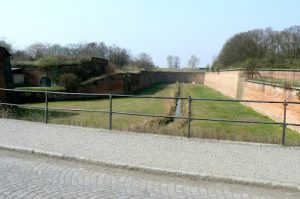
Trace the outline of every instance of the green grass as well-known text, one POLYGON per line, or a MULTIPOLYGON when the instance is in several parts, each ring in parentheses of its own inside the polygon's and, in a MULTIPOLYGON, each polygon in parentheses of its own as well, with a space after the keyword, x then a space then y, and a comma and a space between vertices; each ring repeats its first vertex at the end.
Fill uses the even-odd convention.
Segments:
POLYGON ((65 65, 80 64, 81 62, 88 61, 86 60, 76 60, 66 59, 59 57, 44 57, 33 61, 20 61, 18 62, 12 61, 12 65, 15 67, 35 67, 39 68, 48 67, 55 67, 58 65, 65 65))
POLYGON ((65 91, 65 88, 61 86, 53 86, 51 87, 16 87, 16 89, 21 90, 27 90, 31 91, 29 90, 36 91, 50 91, 54 92, 65 91))
MULTIPOLYGON (((75 125, 102 128, 108 128, 109 116, 107 113, 96 113, 72 111, 49 111, 49 123, 62 124, 75 125)), ((113 111, 142 113, 147 114, 159 114, 163 115, 168 113, 168 104, 170 104, 172 100, 152 99, 126 98, 113 98, 113 111)), ((84 100, 73 100, 65 101, 49 102, 49 108, 66 108, 77 109, 100 110, 109 110, 109 101, 107 97, 106 99, 84 100)), ((113 114, 113 128, 123 130, 131 130, 151 119, 148 117, 130 116, 113 114)), ((172 96, 176 88, 176 84, 156 84, 137 94, 142 95, 172 96)), ((18 108, 14 113, 15 118, 43 122, 44 120, 44 110, 29 110, 22 108, 18 108)), ((30 104, 30 105, 44 107, 43 103, 30 104)))
MULTIPOLYGON (((192 135, 196 137, 232 140, 256 142, 275 143, 281 143, 282 129, 281 125, 248 124, 220 122, 196 121, 191 121, 192 129, 192 135)), ((237 120, 269 121, 274 121, 269 118, 258 113, 252 109, 241 104, 242 103, 203 101, 193 101, 192 106, 192 117, 209 118, 217 118, 237 120)), ((182 84, 181 87, 181 96, 186 97, 190 95, 194 97, 203 98, 208 98, 229 99, 229 98, 216 91, 213 90, 203 85, 182 84)), ((292 130, 288 129, 286 139, 288 145, 300 145, 300 134, 292 130)))

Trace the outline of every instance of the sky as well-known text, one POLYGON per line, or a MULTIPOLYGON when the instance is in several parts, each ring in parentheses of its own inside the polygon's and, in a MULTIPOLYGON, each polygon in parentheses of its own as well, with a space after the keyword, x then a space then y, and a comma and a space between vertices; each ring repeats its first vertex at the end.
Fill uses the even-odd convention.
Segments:
POLYGON ((104 42, 108 45, 116 45, 129 50, 132 56, 136 56, 142 52, 149 54, 157 66, 167 67, 166 57, 170 55, 179 56, 181 60, 181 67, 185 67, 190 56, 195 53, 200 59, 200 66, 203 67, 212 62, 213 58, 218 55, 224 43, 235 34, 253 29, 270 27, 276 30, 281 30, 300 23, 300 0, 295 0, 0 0, 1 10, 0 14, 1 18, 0 38, 11 42, 14 48, 22 49, 36 42, 65 45, 70 43, 93 42, 104 42))

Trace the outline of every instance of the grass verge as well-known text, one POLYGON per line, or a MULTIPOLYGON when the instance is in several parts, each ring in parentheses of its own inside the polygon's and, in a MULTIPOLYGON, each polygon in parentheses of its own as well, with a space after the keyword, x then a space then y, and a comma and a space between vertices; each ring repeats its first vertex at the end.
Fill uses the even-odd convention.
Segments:
POLYGON ((16 87, 17 90, 21 90, 36 91, 49 91, 56 92, 65 91, 65 88, 61 86, 54 86, 50 87, 16 87))
MULTIPOLYGON (((109 110, 109 99, 103 99, 85 100, 71 100, 65 101, 49 102, 49 123, 60 124, 74 125, 99 128, 108 128, 109 116, 107 113, 70 111, 64 110, 55 111, 50 109, 53 108, 88 109, 89 110, 109 110)), ((126 98, 113 98, 113 111, 141 113, 146 114, 172 115, 173 109, 175 109, 174 100, 154 99, 126 98)), ((149 117, 132 116, 113 114, 113 129, 124 130, 130 130, 142 132, 148 132, 153 131, 153 126, 160 125, 168 121, 164 119, 149 118, 149 117)), ((15 108, 8 112, 3 110, 2 117, 34 121, 44 122, 44 110, 35 110, 24 108, 15 108)), ((175 96, 177 91, 178 84, 156 84, 137 94, 142 95, 171 96, 175 96)), ((44 103, 34 103, 29 105, 44 108, 44 103)))
MULTIPOLYGON (((220 122, 196 121, 191 121, 192 137, 196 137, 213 139, 230 140, 253 142, 280 144, 282 139, 282 125, 249 124, 220 122)), ((239 120, 269 121, 274 121, 266 116, 260 114, 248 107, 236 102, 226 102, 204 101, 193 101, 192 106, 192 116, 202 118, 217 118, 239 120)), ((213 90, 203 85, 181 84, 181 96, 185 97, 190 96, 201 98, 208 98, 229 99, 229 98, 216 91, 213 90)), ((300 146, 300 134, 290 129, 287 129, 286 136, 286 141, 287 145, 295 145, 300 146)), ((183 104, 183 114, 187 115, 187 103, 186 100, 183 104)))

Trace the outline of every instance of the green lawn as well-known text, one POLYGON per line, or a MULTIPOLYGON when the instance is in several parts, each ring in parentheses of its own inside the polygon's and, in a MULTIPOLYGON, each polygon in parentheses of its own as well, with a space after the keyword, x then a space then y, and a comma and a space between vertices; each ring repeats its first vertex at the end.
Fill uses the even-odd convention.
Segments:
MULTIPOLYGON (((191 121, 192 129, 192 136, 197 137, 232 140, 238 140, 254 142, 281 143, 282 131, 282 125, 247 124, 203 121, 191 121)), ((252 109, 241 104, 242 103, 203 101, 193 101, 192 106, 192 117, 209 118, 217 118, 239 120, 270 121, 272 121, 271 119, 256 112, 252 109)), ((201 98, 208 98, 229 99, 229 98, 216 91, 213 90, 203 85, 181 84, 181 96, 185 97, 190 96, 201 98)), ((287 135, 286 140, 288 145, 300 145, 300 134, 287 128, 287 135)), ((185 101, 185 108, 187 103, 185 101)))
MULTIPOLYGON (((108 128, 109 116, 107 113, 97 113, 73 111, 49 111, 49 123, 75 125, 102 128, 108 128)), ((128 98, 113 98, 113 111, 142 113, 147 114, 161 114, 163 115, 168 113, 169 106, 168 105, 172 103, 172 100, 128 98)), ((107 97, 106 99, 61 101, 53 102, 49 102, 49 109, 54 108, 70 108, 77 109, 100 110, 109 110, 109 101, 107 97)), ((151 118, 147 118, 138 116, 130 116, 113 114, 113 129, 128 130, 134 129, 138 126, 151 118)), ((158 84, 146 89, 142 92, 137 94, 141 95, 172 96, 176 90, 176 84, 158 84)), ((44 122, 44 110, 28 110, 20 107, 14 115, 18 119, 23 119, 44 122)), ((44 107, 44 103, 39 103, 37 104, 29 104, 35 106, 44 107)))

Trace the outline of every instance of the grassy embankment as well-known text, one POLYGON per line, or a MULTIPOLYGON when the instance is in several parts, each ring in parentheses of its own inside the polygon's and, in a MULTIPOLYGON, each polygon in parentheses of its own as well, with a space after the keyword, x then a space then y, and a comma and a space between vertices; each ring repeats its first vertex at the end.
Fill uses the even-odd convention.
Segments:
MULTIPOLYGON (((281 125, 248 124, 218 122, 200 121, 191 121, 192 129, 192 137, 210 138, 215 139, 244 141, 268 143, 281 143, 282 129, 281 125)), ((239 120, 272 121, 271 119, 256 112, 254 110, 239 103, 225 102, 201 101, 193 101, 192 106, 192 117, 213 118, 217 118, 239 120)), ((190 96, 201 98, 208 98, 229 99, 226 96, 203 85, 181 84, 181 96, 185 97, 190 96)), ((288 145, 300 145, 300 134, 287 128, 286 141, 288 145)), ((185 101, 182 107, 184 115, 187 115, 187 102, 185 101)))
MULTIPOLYGON (((113 98, 113 111, 130 112, 149 114, 172 115, 175 108, 175 100, 151 99, 127 98, 113 98)), ((108 128, 109 115, 105 113, 66 111, 49 111, 49 123, 75 125, 100 128, 108 128)), ((113 114, 113 129, 138 131, 141 132, 151 131, 156 124, 163 124, 168 122, 168 120, 145 117, 121 115, 113 114)), ((49 102, 49 108, 69 108, 78 109, 101 110, 109 110, 109 101, 107 97, 106 99, 84 100, 74 100, 53 102, 49 102)), ((141 95, 172 96, 176 96, 179 84, 157 84, 146 89, 142 92, 137 94, 141 95)), ((44 122, 44 110, 30 110, 23 108, 19 108, 9 115, 4 116, 7 117, 26 120, 44 122)), ((35 106, 44 107, 44 103, 29 104, 35 106)))

